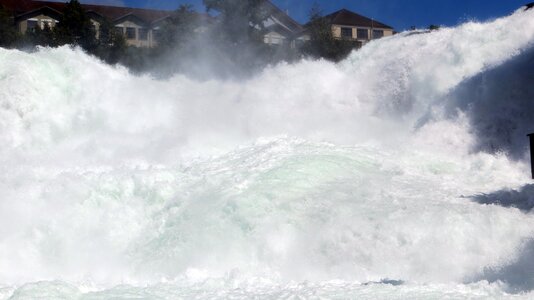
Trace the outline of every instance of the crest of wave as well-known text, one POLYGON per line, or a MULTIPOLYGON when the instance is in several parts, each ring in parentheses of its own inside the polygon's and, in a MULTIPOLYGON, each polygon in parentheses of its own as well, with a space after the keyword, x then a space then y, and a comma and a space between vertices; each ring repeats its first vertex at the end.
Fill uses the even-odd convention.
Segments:
POLYGON ((217 80, 199 82, 180 75, 164 81, 130 75, 125 69, 108 66, 74 48, 42 49, 33 54, 0 49, 0 167, 5 171, 0 178, 0 282, 16 283, 50 279, 115 283, 157 281, 161 278, 191 277, 252 276, 302 280, 338 279, 364 281, 391 278, 412 281, 462 282, 483 270, 512 262, 526 239, 533 235, 534 218, 517 210, 474 204, 460 196, 524 184, 525 165, 502 154, 468 153, 477 140, 471 133, 471 111, 459 109, 453 117, 445 113, 457 94, 455 88, 469 79, 503 65, 531 48, 534 37, 534 12, 522 12, 486 23, 471 23, 430 33, 404 34, 371 43, 338 65, 319 60, 274 66, 244 82, 217 80))

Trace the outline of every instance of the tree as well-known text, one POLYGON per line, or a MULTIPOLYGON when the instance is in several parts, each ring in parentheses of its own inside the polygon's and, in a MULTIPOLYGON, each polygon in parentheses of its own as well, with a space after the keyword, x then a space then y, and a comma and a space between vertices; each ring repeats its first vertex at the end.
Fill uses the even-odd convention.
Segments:
POLYGON ((65 7, 61 19, 55 29, 56 39, 59 45, 69 44, 82 46, 81 47, 86 50, 91 50, 95 49, 97 45, 95 28, 92 22, 81 6, 78 0, 70 0, 65 7))
POLYGON ((266 20, 269 18, 271 13, 265 4, 265 0, 203 0, 208 11, 216 11, 218 14, 216 22, 211 27, 208 39, 212 44, 212 55, 218 58, 217 64, 221 67, 217 67, 217 72, 221 71, 232 76, 246 75, 254 71, 263 67, 273 59, 273 52, 268 45, 265 44, 263 39, 266 20))
POLYGON ((310 20, 307 25, 307 31, 311 39, 302 47, 302 52, 306 55, 318 58, 324 58, 329 60, 338 61, 346 57, 354 48, 358 47, 357 42, 341 39, 336 39, 333 34, 330 22, 322 16, 322 11, 318 4, 315 1, 309 14, 310 16, 310 20))
POLYGON ((258 39, 258 32, 264 29, 264 23, 268 18, 270 14, 264 4, 264 0, 203 0, 208 11, 214 10, 220 13, 220 29, 224 35, 223 38, 234 43, 244 43, 258 39))
POLYGON ((108 63, 114 64, 120 61, 125 54, 127 46, 126 41, 124 37, 121 33, 116 32, 113 25, 108 19, 104 18, 105 19, 100 20, 99 33, 99 37, 97 41, 97 47, 90 52, 108 63))
POLYGON ((163 51, 182 47, 192 37, 198 23, 198 16, 194 11, 191 5, 181 5, 164 23, 159 31, 158 40, 158 47, 163 51))
POLYGON ((13 46, 20 37, 20 35, 16 28, 13 15, 5 9, 0 5, 0 47, 9 47, 13 46))

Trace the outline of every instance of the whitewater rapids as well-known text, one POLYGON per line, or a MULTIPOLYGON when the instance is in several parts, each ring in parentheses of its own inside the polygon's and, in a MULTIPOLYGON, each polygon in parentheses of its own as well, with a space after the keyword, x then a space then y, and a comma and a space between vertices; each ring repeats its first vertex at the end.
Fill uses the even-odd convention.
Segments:
POLYGON ((447 299, 534 298, 534 214, 534 188, 530 187, 526 134, 534 130, 534 9, 484 23, 473 22, 429 33, 406 33, 372 42, 338 65, 320 60, 271 67, 247 81, 218 80, 200 81, 179 75, 165 81, 131 74, 121 67, 111 67, 75 48, 41 49, 34 53, 0 49, 0 294, 0 299, 83 299, 270 298, 447 299))

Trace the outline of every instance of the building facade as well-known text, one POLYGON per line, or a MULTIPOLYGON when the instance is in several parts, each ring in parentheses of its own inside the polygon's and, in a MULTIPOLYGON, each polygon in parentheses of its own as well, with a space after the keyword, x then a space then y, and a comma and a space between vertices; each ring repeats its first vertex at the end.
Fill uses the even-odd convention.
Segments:
MULTIPOLYGON (((124 36, 128 45, 139 47, 153 47, 157 45, 158 31, 167 19, 171 17, 172 12, 168 11, 122 7, 81 4, 90 17, 95 29, 97 38, 99 38, 100 25, 104 20, 108 20, 114 26, 116 31, 124 36)), ((362 45, 374 39, 393 35, 394 31, 392 27, 376 20, 366 17, 345 9, 342 9, 324 17, 331 26, 332 32, 335 38, 352 40, 362 45)), ((44 1, 26 0, 0 0, 0 5, 13 13, 18 30, 22 33, 37 27, 43 29, 47 26, 53 28, 60 20, 65 3, 44 1)), ((285 12, 280 9, 269 0, 264 0, 264 8, 269 16, 263 25, 263 37, 266 44, 278 46, 283 45, 294 47, 297 43, 306 41, 310 38, 303 26, 293 19, 285 12)), ((211 17, 205 16, 206 20, 211 17)))
MULTIPOLYGON (((332 33, 334 38, 348 40, 356 42, 356 43, 361 46, 372 40, 394 35, 394 30, 392 27, 381 22, 355 13, 346 9, 342 9, 323 17, 331 27, 332 33)), ((303 35, 306 39, 310 39, 306 31, 303 35)))
POLYGON ((342 9, 324 17, 329 20, 332 27, 333 36, 336 38, 346 39, 360 42, 361 44, 365 44, 371 40, 393 35, 394 31, 392 27, 376 20, 366 17, 345 9, 342 9))
MULTIPOLYGON (((158 31, 167 18, 171 17, 172 11, 168 11, 122 7, 82 4, 83 9, 87 12, 95 28, 97 38, 99 38, 100 23, 105 19, 111 22, 117 32, 124 36, 128 45, 139 47, 153 47, 157 45, 158 31)), ((0 5, 14 14, 16 24, 20 32, 24 33, 36 27, 43 29, 47 26, 53 28, 60 20, 65 3, 58 2, 27 0, 0 0, 0 5)), ((264 0, 264 9, 268 12, 269 16, 264 25, 264 42, 270 45, 291 45, 300 35, 303 30, 302 26, 268 0, 264 0)), ((207 20, 209 16, 199 15, 207 20)))
POLYGON ((265 0, 263 5, 269 16, 264 23, 264 41, 266 44, 279 46, 282 45, 290 46, 294 47, 296 41, 300 39, 305 28, 299 23, 290 17, 288 13, 283 11, 276 6, 269 0, 265 0))
MULTIPOLYGON (((117 32, 121 33, 125 38, 128 45, 139 47, 154 47, 157 43, 157 31, 165 20, 171 16, 172 11, 167 11, 120 7, 82 4, 83 9, 86 11, 94 26, 97 39, 100 35, 100 25, 105 19, 111 22, 117 32)), ((37 27, 43 29, 47 26, 51 28, 55 27, 61 18, 65 3, 27 0, 0 0, 0 4, 3 8, 8 10, 13 13, 18 30, 22 33, 37 27)))

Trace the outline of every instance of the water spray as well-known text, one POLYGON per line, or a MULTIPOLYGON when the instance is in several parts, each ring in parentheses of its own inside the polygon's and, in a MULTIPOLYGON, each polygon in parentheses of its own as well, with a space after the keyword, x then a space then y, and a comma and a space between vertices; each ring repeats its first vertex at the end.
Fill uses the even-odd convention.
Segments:
POLYGON ((534 178, 534 133, 532 133, 527 135, 530 139, 530 151, 531 165, 531 170, 533 180, 534 178))

